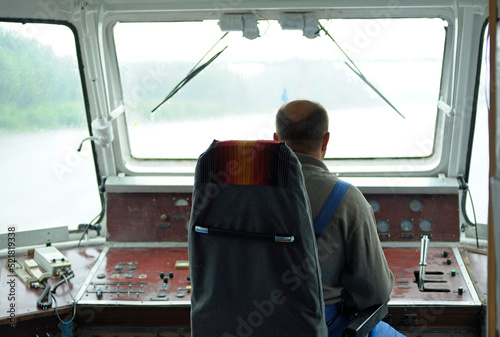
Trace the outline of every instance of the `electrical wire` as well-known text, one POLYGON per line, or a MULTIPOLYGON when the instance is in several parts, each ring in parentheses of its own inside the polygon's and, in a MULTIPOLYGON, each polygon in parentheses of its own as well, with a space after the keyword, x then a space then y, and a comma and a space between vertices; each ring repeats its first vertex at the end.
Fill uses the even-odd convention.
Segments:
POLYGON ((101 208, 101 212, 97 215, 88 223, 83 231, 82 235, 78 243, 77 247, 80 247, 81 242, 88 231, 90 227, 94 225, 94 221, 98 218, 100 219, 104 213, 104 201, 102 201, 101 208))
POLYGON ((471 192, 469 188, 467 188, 468 193, 471 203, 472 210, 473 214, 475 231, 476 239, 476 245, 478 249, 479 247, 479 243, 478 228, 476 214, 472 196, 471 192))
POLYGON ((57 283, 51 290, 52 294, 55 294, 56 291, 59 286, 66 281, 66 283, 68 279, 69 280, 75 276, 73 270, 72 272, 71 268, 68 274, 70 276, 66 278, 64 273, 61 277, 63 279, 57 283))
POLYGON ((65 274, 62 275, 63 280, 66 284, 68 288, 68 292, 70 295, 72 299, 72 303, 73 311, 71 318, 69 320, 65 321, 62 320, 58 312, 58 306, 57 301, 54 295, 55 290, 51 292, 51 296, 55 304, 55 309, 56 315, 60 322, 65 325, 69 324, 73 321, 76 316, 76 301, 70 290, 70 286, 68 280, 75 275, 74 274, 71 270, 71 272, 72 276, 70 278, 66 278, 65 274))
POLYGON ((41 309, 48 309, 52 307, 52 298, 50 294, 51 287, 45 279, 42 283, 46 286, 42 294, 38 299, 37 302, 37 306, 41 309), (43 302, 46 298, 47 302, 43 302))
POLYGON ((463 175, 457 177, 460 182, 459 190, 462 190, 461 207, 462 214, 467 225, 475 227, 476 245, 479 249, 479 239, 477 221, 475 209, 471 193, 468 185, 463 175), (471 203, 472 210, 473 214, 474 222, 472 222, 469 218, 466 207, 467 196, 469 196, 471 203))
POLYGON ((105 212, 105 204, 104 189, 104 185, 106 180, 106 176, 102 180, 101 184, 98 189, 99 189, 99 193, 101 202, 101 209, 100 213, 93 218, 88 224, 86 224, 81 237, 78 243, 77 247, 80 247, 81 242, 91 226, 98 231, 98 235, 100 231, 100 223, 102 220, 104 216, 105 212), (93 226, 97 223, 99 227, 93 226))
POLYGON ((465 222, 470 226, 475 226, 475 224, 470 220, 466 211, 466 205, 467 195, 469 188, 467 183, 463 175, 457 177, 460 182, 460 184, 459 189, 463 191, 462 193, 461 204, 462 213, 464 217, 465 222))

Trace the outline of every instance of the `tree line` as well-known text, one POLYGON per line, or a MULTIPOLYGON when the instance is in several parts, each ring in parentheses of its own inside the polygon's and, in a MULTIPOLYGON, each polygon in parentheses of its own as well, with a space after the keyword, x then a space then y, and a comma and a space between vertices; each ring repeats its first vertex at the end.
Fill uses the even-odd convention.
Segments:
POLYGON ((66 56, 57 56, 50 46, 44 45, 34 39, 20 36, 13 32, 0 29, 0 129, 12 131, 28 131, 57 128, 63 126, 81 126, 85 121, 85 116, 81 84, 77 66, 76 57, 66 56))
MULTIPOLYGON (((324 60, 307 62, 296 60, 273 61, 250 64, 257 71, 245 71, 245 64, 224 62, 222 56, 194 78, 155 114, 156 120, 212 118, 226 114, 244 114, 274 110, 287 98, 309 98, 319 100, 323 105, 345 110, 351 108, 367 108, 380 103, 380 99, 341 62, 324 60)), ((0 130, 19 131, 50 129, 85 125, 86 121, 80 76, 76 56, 57 56, 50 46, 44 45, 34 39, 24 37, 0 28, 0 130)), ((151 111, 184 77, 194 65, 185 61, 165 62, 152 63, 140 62, 119 63, 126 111, 137 119, 149 119, 151 111)), ((424 90, 419 96, 402 82, 396 100, 413 100, 424 95, 437 95, 424 90)))

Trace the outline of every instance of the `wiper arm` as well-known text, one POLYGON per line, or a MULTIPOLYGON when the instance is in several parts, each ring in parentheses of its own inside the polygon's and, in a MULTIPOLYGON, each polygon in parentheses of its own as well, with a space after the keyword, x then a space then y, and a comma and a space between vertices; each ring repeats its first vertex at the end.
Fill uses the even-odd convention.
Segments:
POLYGON ((401 114, 398 110, 373 84, 371 84, 362 73, 357 71, 350 65, 346 62, 345 63, 355 74, 359 76, 361 80, 362 80, 376 93, 391 107, 403 118, 405 118, 405 116, 401 114))
POLYGON ((352 71, 380 97, 393 109, 403 118, 405 118, 405 116, 399 112, 397 108, 374 86, 364 75, 354 62, 344 51, 340 46, 324 27, 318 22, 319 28, 325 32, 325 33, 335 44, 345 56, 349 60, 350 64, 346 61, 345 63, 352 71))
POLYGON ((202 65, 198 66, 205 56, 214 48, 217 43, 225 37, 228 33, 226 32, 209 50, 196 64, 188 73, 171 91, 160 104, 157 105, 151 112, 151 113, 155 112, 158 108, 166 102, 172 97, 185 85, 202 71, 220 55, 224 51, 225 51, 228 46, 225 47, 206 62, 202 65))

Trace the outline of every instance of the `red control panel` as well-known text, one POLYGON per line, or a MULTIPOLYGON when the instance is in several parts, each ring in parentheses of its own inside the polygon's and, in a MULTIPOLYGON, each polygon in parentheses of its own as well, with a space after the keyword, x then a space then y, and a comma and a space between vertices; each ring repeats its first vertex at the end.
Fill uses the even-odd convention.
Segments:
POLYGON ((427 263, 424 277, 423 290, 420 290, 417 281, 419 276, 420 248, 384 248, 384 252, 389 266, 395 277, 395 283, 391 298, 391 303, 406 302, 424 302, 433 301, 443 303, 451 302, 474 303, 475 298, 472 297, 474 289, 468 289, 472 286, 461 260, 460 255, 456 255, 454 249, 450 248, 439 248, 435 247, 429 248, 427 258, 427 263))
POLYGON ((116 301, 121 302, 128 301, 137 302, 152 301, 161 305, 166 305, 174 303, 178 305, 190 305, 191 285, 188 264, 188 255, 187 248, 181 247, 163 248, 116 248, 112 247, 105 251, 94 272, 82 298, 83 302, 89 300, 96 302, 116 301))
MULTIPOLYGON (((147 242, 156 241, 187 242, 187 226, 189 222, 191 207, 191 193, 108 193, 107 200, 107 217, 108 241, 119 242, 147 242)), ((377 224, 378 234, 381 241, 415 242, 420 240, 421 235, 432 235, 432 242, 460 242, 459 222, 458 194, 366 194, 365 196, 373 208, 377 224)))

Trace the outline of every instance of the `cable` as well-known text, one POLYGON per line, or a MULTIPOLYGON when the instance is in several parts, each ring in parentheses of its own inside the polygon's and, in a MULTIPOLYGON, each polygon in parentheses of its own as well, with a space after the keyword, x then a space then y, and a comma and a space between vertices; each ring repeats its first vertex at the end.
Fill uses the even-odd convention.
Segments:
POLYGON ((101 225, 100 224, 104 216, 105 212, 105 201, 104 192, 105 190, 104 185, 107 177, 103 177, 101 184, 98 188, 101 202, 101 209, 100 213, 93 218, 88 224, 82 224, 78 225, 79 229, 83 226, 85 226, 83 233, 78 243, 77 247, 80 247, 81 242, 88 231, 90 229, 96 230, 97 231, 97 235, 100 236, 101 225))
POLYGON ((462 196, 461 203, 461 207, 465 222, 470 226, 475 226, 475 223, 471 222, 466 211, 466 203, 467 195, 469 188, 467 183, 463 175, 461 175, 456 178, 460 181, 459 189, 463 191, 462 196))
POLYGON ((75 276, 73 271, 70 268, 68 273, 69 277, 65 278, 67 270, 65 270, 61 276, 62 280, 61 280, 55 285, 51 291, 52 294, 55 294, 56 291, 59 286, 67 280, 68 280, 74 277, 75 276))
POLYGON ((461 209, 465 222, 470 226, 475 227, 476 245, 478 249, 479 247, 478 228, 477 223, 476 214, 471 192, 467 183, 463 175, 461 175, 456 178, 460 181, 459 189, 463 191, 461 201, 461 209), (471 201, 472 211, 473 211, 474 223, 469 219, 466 208, 467 195, 469 195, 471 201))
POLYGON ((61 323, 65 325, 69 324, 73 321, 76 316, 76 301, 70 290, 70 286, 68 280, 75 276, 72 270, 70 268, 70 276, 68 279, 64 273, 60 276, 64 279, 59 282, 51 293, 51 297, 54 301, 55 305, 55 311, 58 318, 61 323), (70 295, 72 299, 72 303, 73 311, 71 318, 69 320, 65 321, 62 320, 58 312, 58 308, 57 301, 54 295, 56 287, 57 288, 62 282, 65 282, 68 288, 68 292, 70 295))
POLYGON ((45 285, 45 289, 44 291, 37 301, 37 305, 39 308, 44 310, 52 307, 52 297, 48 294, 50 294, 51 287, 50 286, 46 280, 44 280, 43 283, 45 285), (46 299, 47 302, 42 302, 46 299))
POLYGON ((76 303, 74 300, 72 304, 73 310, 73 312, 71 317, 69 320, 65 321, 62 320, 58 312, 57 300, 53 294, 51 294, 51 296, 53 299, 55 303, 55 309, 56 315, 60 322, 65 325, 69 324, 73 321, 76 316, 76 303))
POLYGON ((102 201, 101 208, 101 212, 96 216, 87 224, 83 224, 79 225, 79 228, 84 225, 85 227, 83 231, 82 235, 77 246, 78 247, 80 247, 81 242, 87 233, 89 229, 96 229, 94 230, 98 231, 98 236, 101 229, 101 228, 100 224, 94 225, 93 224, 94 221, 99 217, 100 220, 104 211, 104 201, 102 201))
POLYGON ((476 216, 475 209, 471 192, 469 188, 467 190, 470 198, 472 210, 473 214, 475 231, 476 239, 476 245, 478 249, 479 247, 478 228, 477 224, 477 220, 476 216))

